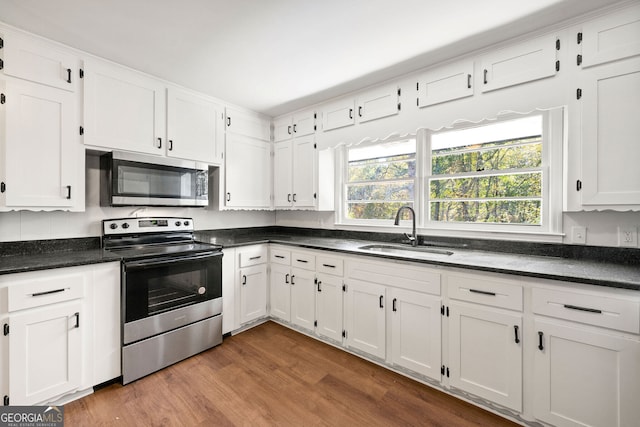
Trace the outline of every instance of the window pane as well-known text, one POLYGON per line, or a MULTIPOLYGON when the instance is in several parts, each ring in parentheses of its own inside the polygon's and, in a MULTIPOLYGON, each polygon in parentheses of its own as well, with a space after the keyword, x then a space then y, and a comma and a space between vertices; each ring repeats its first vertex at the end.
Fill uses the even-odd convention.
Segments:
POLYGON ((403 206, 407 205, 413 207, 413 203, 401 202, 391 202, 381 203, 377 202, 373 203, 356 203, 347 203, 347 217, 351 219, 374 219, 393 220, 398 209, 403 206))
POLYGON ((394 179, 411 178, 415 176, 415 155, 404 155, 388 158, 382 158, 367 160, 357 161, 349 163, 349 182, 370 181, 376 181, 394 179))
POLYGON ((541 200, 492 200, 490 201, 457 201, 435 202, 430 203, 431 220, 435 221, 454 222, 481 223, 492 223, 537 225, 541 224, 541 200))
POLYGON ((535 173, 481 176, 477 177, 451 178, 430 180, 430 199, 480 199, 523 197, 541 197, 541 191, 542 187, 541 183, 542 175, 540 171, 535 173))
POLYGON ((413 200, 414 196, 414 181, 406 181, 403 182, 349 185, 348 190, 347 199, 350 201, 358 200, 365 201, 384 201, 403 200, 401 201, 413 200))

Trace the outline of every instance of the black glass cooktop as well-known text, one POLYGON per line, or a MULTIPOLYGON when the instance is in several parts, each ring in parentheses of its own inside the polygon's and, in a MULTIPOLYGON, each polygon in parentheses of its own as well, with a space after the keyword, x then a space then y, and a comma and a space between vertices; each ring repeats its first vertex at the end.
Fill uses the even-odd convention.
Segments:
POLYGON ((222 251, 222 246, 218 245, 198 242, 185 242, 181 243, 136 245, 111 248, 105 249, 108 251, 118 255, 126 260, 159 257, 178 256, 193 255, 205 252, 218 251, 222 251))

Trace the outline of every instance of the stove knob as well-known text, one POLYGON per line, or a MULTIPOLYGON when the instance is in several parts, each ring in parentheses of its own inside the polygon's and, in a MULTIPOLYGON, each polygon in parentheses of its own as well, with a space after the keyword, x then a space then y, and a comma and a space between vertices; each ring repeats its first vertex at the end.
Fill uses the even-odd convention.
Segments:
POLYGON ((187 226, 189 226, 189 221, 184 221, 184 225, 187 226))
POLYGON ((110 224, 110 228, 113 230, 114 230, 119 226, 115 223, 111 223, 113 224, 110 224))
POLYGON ((176 228, 177 227, 181 226, 181 222, 180 221, 176 221, 175 224, 176 228))
POLYGON ((122 226, 123 229, 127 229, 129 228, 129 224, 127 223, 123 223, 122 226))

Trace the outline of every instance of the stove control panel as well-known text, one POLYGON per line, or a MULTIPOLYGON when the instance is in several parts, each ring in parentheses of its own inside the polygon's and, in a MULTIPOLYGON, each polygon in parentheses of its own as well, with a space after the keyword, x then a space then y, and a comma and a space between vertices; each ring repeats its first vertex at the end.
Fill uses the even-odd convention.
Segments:
POLYGON ((126 218, 103 220, 103 235, 151 233, 185 231, 189 232, 193 231, 193 220, 189 218, 145 217, 138 218, 126 218))

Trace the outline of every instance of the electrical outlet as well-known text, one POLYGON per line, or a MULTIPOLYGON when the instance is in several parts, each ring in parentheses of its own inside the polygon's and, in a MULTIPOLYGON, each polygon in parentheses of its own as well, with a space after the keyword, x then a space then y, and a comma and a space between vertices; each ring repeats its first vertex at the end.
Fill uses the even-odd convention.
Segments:
POLYGON ((586 244, 586 234, 587 230, 586 227, 578 226, 573 226, 572 229, 572 243, 575 244, 582 244, 582 245, 586 244))
POLYGON ((631 226, 625 226, 621 227, 618 227, 618 245, 626 247, 637 247, 638 243, 637 227, 631 226))

